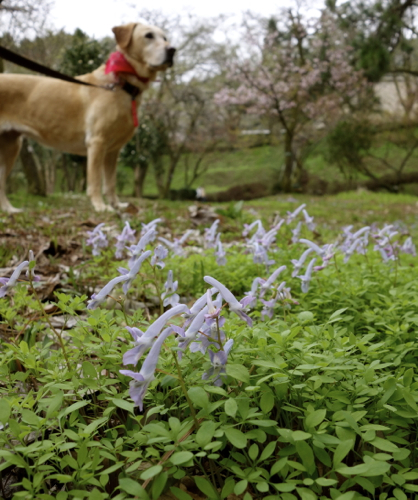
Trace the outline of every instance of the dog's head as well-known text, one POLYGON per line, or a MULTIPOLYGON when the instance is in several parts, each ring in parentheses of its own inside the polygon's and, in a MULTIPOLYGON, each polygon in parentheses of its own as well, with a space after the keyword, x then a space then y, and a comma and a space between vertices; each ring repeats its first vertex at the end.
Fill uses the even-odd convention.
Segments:
POLYGON ((112 29, 119 49, 137 71, 139 75, 145 76, 144 71, 150 75, 154 74, 158 71, 162 71, 173 65, 173 59, 176 49, 170 45, 163 31, 157 27, 138 23, 132 23, 115 27, 112 29))

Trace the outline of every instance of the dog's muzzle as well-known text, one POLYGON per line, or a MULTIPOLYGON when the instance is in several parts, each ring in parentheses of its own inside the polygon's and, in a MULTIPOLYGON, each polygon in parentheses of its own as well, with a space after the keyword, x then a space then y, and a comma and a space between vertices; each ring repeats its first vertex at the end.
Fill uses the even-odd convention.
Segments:
POLYGON ((170 47, 166 49, 166 58, 164 64, 166 64, 170 67, 173 66, 173 62, 174 55, 176 51, 176 48, 172 47, 170 47))

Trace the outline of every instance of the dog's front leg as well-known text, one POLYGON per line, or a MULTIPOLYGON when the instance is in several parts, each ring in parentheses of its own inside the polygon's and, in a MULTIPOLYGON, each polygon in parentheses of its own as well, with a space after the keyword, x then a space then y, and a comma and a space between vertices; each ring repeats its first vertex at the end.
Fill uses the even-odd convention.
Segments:
POLYGON ((112 211, 113 209, 110 205, 106 205, 103 200, 101 190, 102 179, 104 168, 104 162, 106 154, 104 141, 100 139, 93 139, 89 141, 87 151, 87 194, 90 198, 92 205, 96 211, 112 211))
POLYGON ((126 207, 127 204, 121 203, 119 201, 116 192, 117 161, 119 154, 119 150, 113 151, 107 153, 104 160, 104 193, 108 201, 113 207, 117 208, 121 208, 126 207))

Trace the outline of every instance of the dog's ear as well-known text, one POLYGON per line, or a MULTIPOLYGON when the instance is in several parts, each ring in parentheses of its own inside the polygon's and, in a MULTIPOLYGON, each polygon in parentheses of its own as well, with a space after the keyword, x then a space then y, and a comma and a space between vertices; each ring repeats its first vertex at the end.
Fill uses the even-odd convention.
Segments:
POLYGON ((137 23, 130 23, 126 25, 118 26, 112 28, 113 33, 114 33, 117 44, 123 49, 127 48, 130 42, 132 37, 133 31, 137 23))

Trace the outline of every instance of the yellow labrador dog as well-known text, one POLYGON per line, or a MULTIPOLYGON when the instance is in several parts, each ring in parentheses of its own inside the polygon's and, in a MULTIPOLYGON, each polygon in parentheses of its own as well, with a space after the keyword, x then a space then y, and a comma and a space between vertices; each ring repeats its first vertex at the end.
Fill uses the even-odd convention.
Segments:
POLYGON ((137 110, 142 94, 155 79, 158 71, 163 71, 172 65, 175 49, 170 46, 162 30, 154 26, 133 23, 113 28, 118 50, 111 55, 107 63, 91 73, 76 78, 96 86, 88 86, 40 76, 7 74, 0 75, 0 209, 9 212, 18 211, 10 204, 5 191, 6 180, 19 153, 22 136, 33 138, 42 144, 65 152, 87 156, 87 193, 96 211, 110 210, 119 203, 116 194, 116 165, 119 151, 133 136, 137 122, 137 110), (102 196, 102 183, 106 197, 109 205, 104 203, 102 196))

